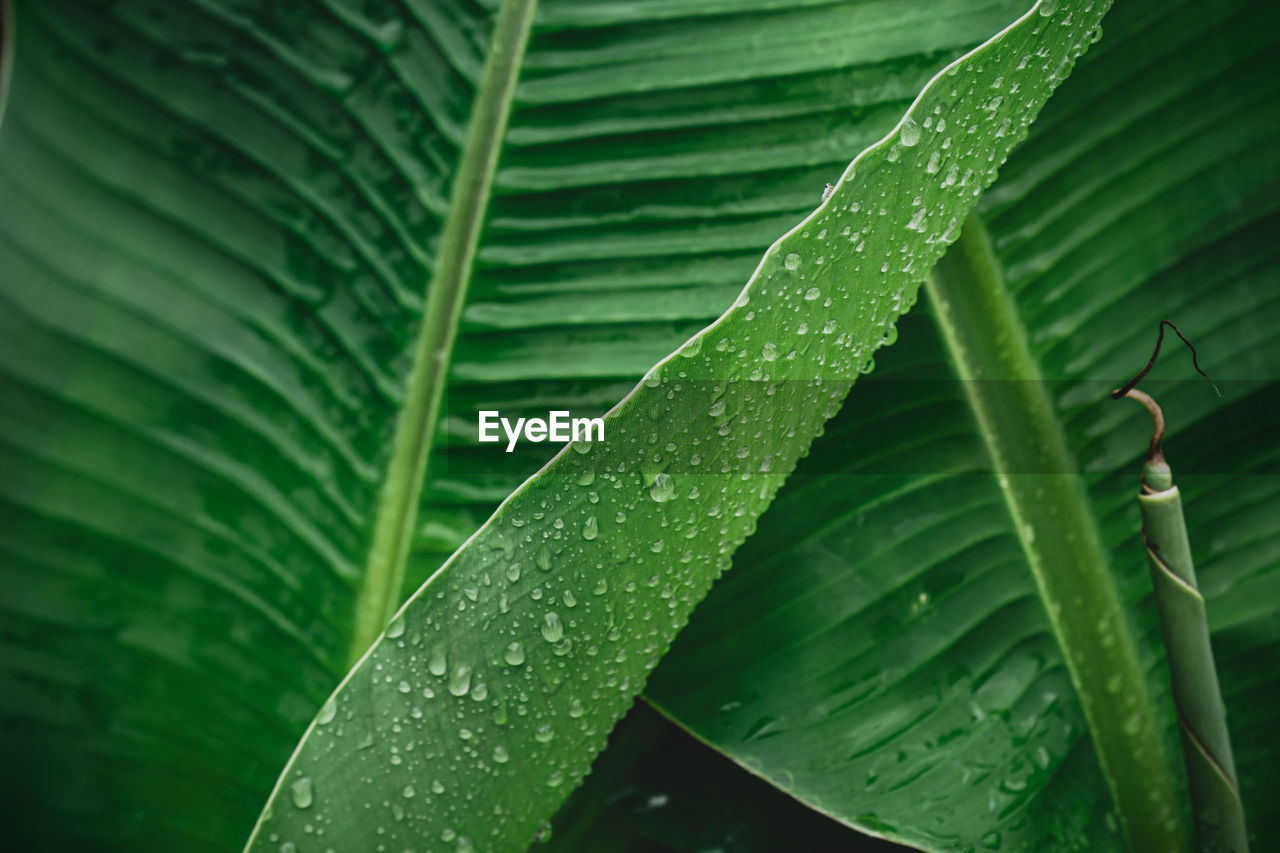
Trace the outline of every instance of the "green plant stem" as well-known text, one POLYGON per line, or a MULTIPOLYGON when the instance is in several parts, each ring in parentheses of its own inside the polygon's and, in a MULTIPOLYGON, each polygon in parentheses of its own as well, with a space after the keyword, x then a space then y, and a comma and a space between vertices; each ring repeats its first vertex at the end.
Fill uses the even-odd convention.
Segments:
POLYGON ((1238 789, 1236 771, 1210 639, 1204 599, 1198 589, 1179 489, 1173 484, 1171 472, 1153 439, 1153 453, 1144 466, 1143 485, 1139 497, 1143 533, 1169 667, 1171 688, 1176 706, 1199 849, 1227 853, 1248 853, 1248 844, 1244 810, 1238 789))
POLYGON ((504 0, 495 23, 491 43, 453 187, 417 344, 404 407, 398 420, 394 445, 382 491, 363 586, 358 596, 349 659, 354 664, 384 629, 400 602, 404 571, 456 333, 486 212, 490 193, 537 0, 504 0))
POLYGON ((1085 494, 1070 458, 1060 427, 982 222, 971 215, 961 235, 936 268, 926 286, 940 326, 981 431, 1022 546, 1083 707, 1095 747, 1128 838, 1135 850, 1172 853, 1192 847, 1174 792, 1174 786, 1127 623, 1085 494))
POLYGON ((15 37, 14 32, 14 15, 11 0, 0 0, 0 126, 2 126, 8 100, 9 90, 12 74, 15 37))

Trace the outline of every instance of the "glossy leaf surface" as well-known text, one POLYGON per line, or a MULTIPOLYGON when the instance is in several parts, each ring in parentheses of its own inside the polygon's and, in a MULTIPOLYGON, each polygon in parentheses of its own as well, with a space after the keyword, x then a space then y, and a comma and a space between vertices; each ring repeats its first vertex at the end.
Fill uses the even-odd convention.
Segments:
POLYGON ((1060 19, 1031 13, 933 80, 890 136, 860 154, 824 205, 770 248, 744 291, 725 314, 657 366, 604 419, 605 442, 574 443, 504 501, 492 518, 411 598, 321 711, 291 758, 249 843, 253 850, 305 843, 309 827, 323 827, 325 843, 354 848, 372 833, 397 846, 427 837, 502 850, 525 846, 578 780, 672 639, 747 535, 776 490, 882 344, 893 341, 892 323, 915 301, 915 289, 1062 74, 1088 43, 1101 13, 1062 7, 1060 19), (964 182, 919 184, 940 162, 968 176, 964 182), (922 125, 937 121, 965 128, 955 145, 922 125), (993 101, 988 93, 998 83, 1025 90, 1021 98, 993 101))

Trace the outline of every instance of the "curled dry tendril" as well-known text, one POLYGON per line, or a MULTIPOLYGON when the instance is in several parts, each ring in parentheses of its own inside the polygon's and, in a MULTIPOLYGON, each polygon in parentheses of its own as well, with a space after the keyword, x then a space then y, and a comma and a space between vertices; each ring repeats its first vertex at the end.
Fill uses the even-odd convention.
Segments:
POLYGON ((1162 319, 1158 326, 1158 335, 1154 350, 1145 366, 1131 379, 1121 387, 1111 392, 1112 399, 1119 399, 1129 397, 1136 400, 1148 409, 1153 419, 1153 432, 1147 456, 1149 462, 1164 462, 1161 445, 1165 430, 1165 423, 1162 410, 1150 395, 1136 389, 1136 385, 1144 378, 1154 365, 1160 352, 1163 341, 1165 326, 1171 327, 1178 337, 1191 351, 1193 366, 1198 373, 1208 381, 1218 395, 1223 396, 1215 382, 1199 367, 1197 352, 1194 346, 1180 331, 1176 325, 1170 321, 1162 319))
POLYGON ((1192 355, 1193 366, 1198 373, 1210 382, 1218 396, 1222 396, 1221 392, 1216 384, 1199 366, 1197 352, 1194 346, 1180 331, 1176 325, 1170 321, 1162 319, 1158 326, 1158 335, 1154 350, 1145 366, 1131 379, 1125 384, 1111 393, 1112 399, 1119 399, 1124 397, 1144 378, 1154 365, 1162 347, 1165 326, 1172 328, 1174 332, 1190 350, 1192 355))

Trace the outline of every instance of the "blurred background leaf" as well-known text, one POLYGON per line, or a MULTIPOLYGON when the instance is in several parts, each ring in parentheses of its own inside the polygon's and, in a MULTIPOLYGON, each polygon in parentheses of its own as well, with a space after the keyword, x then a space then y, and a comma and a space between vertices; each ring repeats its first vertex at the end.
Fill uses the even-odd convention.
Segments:
MULTIPOLYGON (((1123 842, 1082 714, 974 420, 926 297, 900 325, 900 342, 877 358, 877 370, 849 399, 651 680, 649 698, 705 740, 813 806, 846 821, 891 827, 897 836, 930 849, 1111 849, 1123 842)), ((1280 72, 1276 12, 1263 3, 1153 5, 1120 1, 1104 21, 1105 33, 1049 104, 979 206, 1101 529, 1178 770, 1177 734, 1134 498, 1150 432, 1146 411, 1106 396, 1147 361, 1161 317, 1179 322, 1226 395, 1218 399, 1181 351, 1166 353, 1147 385, 1168 418, 1167 455, 1187 500, 1187 520, 1208 611, 1250 825, 1259 851, 1276 846, 1280 745, 1275 719, 1280 641, 1280 485, 1273 436, 1280 427, 1276 234, 1280 175, 1280 113, 1269 107, 1280 72)))

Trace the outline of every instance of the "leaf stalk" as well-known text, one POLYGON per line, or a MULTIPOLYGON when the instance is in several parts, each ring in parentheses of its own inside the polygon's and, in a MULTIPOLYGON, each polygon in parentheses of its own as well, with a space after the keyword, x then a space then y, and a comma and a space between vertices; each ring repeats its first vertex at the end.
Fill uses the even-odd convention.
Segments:
POLYGON ((1083 485, 1068 452, 1062 429, 986 231, 978 216, 969 216, 959 238, 936 267, 927 284, 931 304, 993 464, 996 476, 1057 642, 1061 648, 1124 830, 1135 850, 1174 853, 1191 849, 1190 834, 1180 819, 1181 811, 1127 620, 1083 485))
POLYGON ((504 0, 495 23, 490 47, 454 183, 434 272, 430 281, 404 407, 398 420, 393 449, 382 490, 364 581, 357 598, 349 661, 354 665, 384 629, 402 600, 403 578, 454 343, 476 253, 537 0, 504 0))

